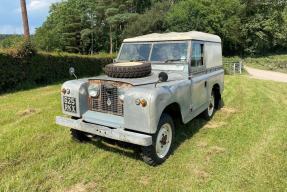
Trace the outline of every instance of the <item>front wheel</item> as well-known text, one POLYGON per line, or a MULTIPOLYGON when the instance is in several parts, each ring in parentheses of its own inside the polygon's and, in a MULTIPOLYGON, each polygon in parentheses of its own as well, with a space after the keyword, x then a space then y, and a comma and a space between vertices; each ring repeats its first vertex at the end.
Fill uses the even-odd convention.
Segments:
MULTIPOLYGON (((74 140, 79 143, 85 143, 91 140, 86 136, 84 132, 77 130, 70 128, 72 129, 70 129, 73 140, 74 140)), ((74 117, 72 116, 71 118, 75 120, 79 119, 80 118, 74 117)))
POLYGON ((72 129, 70 129, 73 140, 79 143, 85 143, 91 140, 81 131, 77 130, 70 128, 72 129))
POLYGON ((174 126, 173 121, 170 115, 163 113, 160 119, 158 126, 157 131, 152 137, 152 145, 150 146, 143 146, 142 149, 142 155, 143 159, 148 165, 155 166, 162 164, 169 156, 171 151, 174 135, 174 126))

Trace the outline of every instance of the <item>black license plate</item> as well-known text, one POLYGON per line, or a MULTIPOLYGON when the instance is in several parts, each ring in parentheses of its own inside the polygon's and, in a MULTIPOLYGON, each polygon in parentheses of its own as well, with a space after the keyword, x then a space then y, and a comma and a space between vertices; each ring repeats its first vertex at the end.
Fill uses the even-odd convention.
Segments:
POLYGON ((68 112, 77 113, 76 108, 76 99, 72 97, 68 97, 64 96, 64 110, 68 112))

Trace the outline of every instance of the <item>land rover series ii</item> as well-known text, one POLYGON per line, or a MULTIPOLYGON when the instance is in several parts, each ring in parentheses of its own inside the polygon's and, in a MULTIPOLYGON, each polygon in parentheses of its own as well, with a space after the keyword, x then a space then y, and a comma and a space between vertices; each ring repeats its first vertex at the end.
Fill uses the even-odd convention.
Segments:
MULTIPOLYGON (((222 68, 222 50, 220 36, 194 31, 189 32, 160 34, 156 33, 123 40, 118 56, 112 64, 106 65, 105 70, 106 75, 84 79, 73 80, 65 82, 62 86, 62 110, 64 114, 72 116, 72 119, 56 116, 56 124, 70 128, 72 136, 76 141, 81 142, 87 141, 87 135, 100 136, 141 146, 143 159, 148 164, 154 166, 160 165, 169 157, 173 143, 175 130, 173 118, 177 116, 181 118, 184 125, 200 114, 206 121, 212 118, 216 109, 220 108, 221 95, 224 89, 224 72, 222 68)), ((69 72, 74 75, 74 69, 69 72)))

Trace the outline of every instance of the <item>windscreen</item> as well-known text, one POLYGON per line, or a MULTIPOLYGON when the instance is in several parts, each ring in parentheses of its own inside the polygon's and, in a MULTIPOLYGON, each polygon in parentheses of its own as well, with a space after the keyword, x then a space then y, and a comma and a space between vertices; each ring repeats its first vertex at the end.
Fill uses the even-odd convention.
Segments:
POLYGON ((188 42, 183 42, 181 43, 155 43, 153 46, 152 54, 150 60, 151 61, 186 61, 187 57, 188 42))
POLYGON ((120 60, 131 60, 147 61, 149 58, 150 53, 152 44, 124 44, 122 48, 121 53, 119 59, 120 60))

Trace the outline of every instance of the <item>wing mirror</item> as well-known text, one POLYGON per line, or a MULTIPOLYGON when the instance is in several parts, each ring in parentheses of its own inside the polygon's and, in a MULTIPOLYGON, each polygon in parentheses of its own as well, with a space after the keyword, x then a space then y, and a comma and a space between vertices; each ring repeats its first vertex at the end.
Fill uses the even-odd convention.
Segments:
POLYGON ((75 74, 75 70, 72 66, 69 70, 69 74, 72 76, 73 74, 76 78, 77 81, 77 76, 75 74))
POLYGON ((156 89, 156 85, 161 81, 162 82, 166 82, 168 79, 168 74, 165 72, 160 72, 158 76, 159 80, 156 82, 155 87, 156 89))

